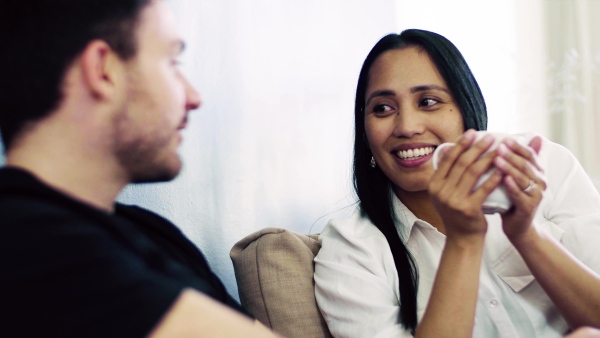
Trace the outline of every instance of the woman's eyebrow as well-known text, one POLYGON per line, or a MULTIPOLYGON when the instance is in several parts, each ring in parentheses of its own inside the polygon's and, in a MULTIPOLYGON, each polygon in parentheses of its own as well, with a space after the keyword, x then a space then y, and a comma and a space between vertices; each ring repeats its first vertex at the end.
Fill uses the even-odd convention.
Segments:
POLYGON ((422 91, 432 90, 436 90, 443 91, 449 94, 450 94, 449 90, 447 88, 437 85, 431 84, 429 85, 423 85, 412 87, 410 90, 411 93, 414 93, 422 91))
POLYGON ((368 105, 372 98, 373 99, 374 97, 383 96, 395 96, 396 94, 394 91, 385 89, 383 90, 379 90, 375 91, 369 95, 368 99, 367 97, 366 105, 368 105))

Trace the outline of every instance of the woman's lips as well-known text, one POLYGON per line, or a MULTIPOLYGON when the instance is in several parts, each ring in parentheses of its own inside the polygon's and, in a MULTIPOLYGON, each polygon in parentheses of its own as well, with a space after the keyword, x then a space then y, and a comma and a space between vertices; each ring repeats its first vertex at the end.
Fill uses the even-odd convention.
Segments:
POLYGON ((433 155, 433 151, 435 150, 435 146, 421 146, 407 149, 403 149, 392 152, 395 156, 395 159, 398 164, 404 167, 409 168, 417 167, 425 163, 431 159, 433 155))

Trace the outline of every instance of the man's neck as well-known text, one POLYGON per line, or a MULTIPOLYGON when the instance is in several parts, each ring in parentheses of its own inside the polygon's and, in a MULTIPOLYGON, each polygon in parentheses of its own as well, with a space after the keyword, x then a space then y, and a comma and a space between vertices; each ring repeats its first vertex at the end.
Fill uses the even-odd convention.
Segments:
POLYGON ((101 156, 82 155, 73 148, 63 150, 59 147, 53 148, 46 146, 39 146, 34 149, 24 145, 7 151, 7 166, 19 168, 26 170, 51 187, 75 199, 112 214, 114 209, 115 199, 123 187, 127 184, 127 180, 111 171, 110 161, 100 161, 101 156))

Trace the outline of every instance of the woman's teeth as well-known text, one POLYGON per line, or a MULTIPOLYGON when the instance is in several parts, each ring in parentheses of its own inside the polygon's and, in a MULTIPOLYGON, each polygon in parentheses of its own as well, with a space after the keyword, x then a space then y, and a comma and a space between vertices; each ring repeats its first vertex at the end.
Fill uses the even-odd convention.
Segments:
POLYGON ((401 159, 415 159, 429 154, 433 152, 434 148, 435 147, 424 147, 426 148, 411 149, 405 150, 401 150, 397 152, 397 156, 401 159))

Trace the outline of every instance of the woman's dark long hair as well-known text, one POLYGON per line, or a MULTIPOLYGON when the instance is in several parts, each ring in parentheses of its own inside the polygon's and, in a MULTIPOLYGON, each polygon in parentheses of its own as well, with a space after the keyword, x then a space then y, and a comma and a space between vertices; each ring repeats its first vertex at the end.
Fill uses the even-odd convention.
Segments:
POLYGON ((389 243, 399 277, 400 308, 399 323, 414 334, 417 326, 417 304, 418 270, 413 258, 404 243, 405 239, 401 239, 394 224, 390 181, 378 167, 372 169, 369 164, 372 156, 365 132, 365 97, 371 67, 378 57, 386 51, 408 47, 417 47, 428 54, 446 83, 462 115, 465 129, 485 130, 487 126, 487 115, 485 102, 479 87, 466 62, 457 48, 443 36, 429 31, 410 29, 397 34, 390 34, 382 38, 372 49, 363 63, 357 86, 355 106, 355 136, 353 169, 354 173, 354 187, 359 199, 361 210, 384 235, 389 243))

